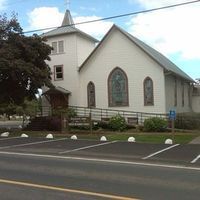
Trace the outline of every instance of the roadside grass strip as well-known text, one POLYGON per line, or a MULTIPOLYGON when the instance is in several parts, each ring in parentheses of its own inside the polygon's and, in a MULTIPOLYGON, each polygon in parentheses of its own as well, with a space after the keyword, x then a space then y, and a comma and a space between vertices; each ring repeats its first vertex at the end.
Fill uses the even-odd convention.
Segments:
POLYGON ((1 147, 0 146, 1 151, 3 149, 7 149, 16 147, 20 147, 34 145, 46 143, 55 142, 65 140, 67 140, 67 138, 63 138, 59 139, 49 140, 44 140, 37 142, 26 143, 22 144, 12 145, 1 147))
POLYGON ((87 149, 94 148, 100 146, 106 145, 118 142, 116 141, 110 141, 112 142, 107 142, 94 145, 87 146, 83 147, 70 150, 59 152, 59 154, 63 154, 73 152, 87 149))
POLYGON ((196 158, 191 161, 192 164, 197 162, 198 160, 199 158, 200 160, 200 156, 199 154, 196 158))
POLYGON ((4 179, 0 179, 0 183, 2 183, 11 185, 15 185, 19 186, 35 188, 49 190, 57 191, 62 192, 78 194, 88 196, 99 197, 108 199, 119 200, 139 200, 139 199, 128 197, 116 195, 100 193, 96 192, 85 191, 83 190, 70 189, 61 187, 52 186, 48 185, 44 185, 31 183, 19 181, 9 180, 4 179))
POLYGON ((142 158, 144 160, 152 157, 163 152, 171 149, 175 147, 180 145, 181 144, 176 144, 172 146, 171 146, 156 152, 151 154, 147 156, 142 158))

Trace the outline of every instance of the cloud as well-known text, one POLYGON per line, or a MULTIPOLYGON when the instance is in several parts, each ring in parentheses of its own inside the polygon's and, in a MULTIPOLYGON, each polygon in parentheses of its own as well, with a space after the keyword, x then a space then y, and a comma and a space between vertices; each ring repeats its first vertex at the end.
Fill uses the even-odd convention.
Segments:
MULTIPOLYGON (((29 30, 46 28, 51 27, 57 27, 61 25, 64 15, 64 13, 60 12, 57 7, 38 7, 40 8, 36 8, 29 13, 28 12, 29 24, 29 30)), ((84 32, 88 33, 89 34, 98 39, 101 39, 109 29, 112 25, 114 23, 107 21, 99 21, 99 22, 84 24, 76 26, 78 28, 84 32)), ((73 17, 74 22, 77 23, 81 22, 97 20, 101 19, 101 17, 95 16, 79 16, 75 13, 75 17, 73 17)))
MULTIPOLYGON (((107 32, 111 27, 113 24, 112 22, 108 21, 97 21, 99 22, 88 23, 80 25, 77 25, 76 27, 85 32, 89 34, 98 39, 101 39, 107 32)), ((99 20, 101 19, 101 17, 95 16, 79 16, 74 18, 74 22, 76 23, 88 21, 99 20)))
MULTIPOLYGON (((200 28, 198 25, 198 19, 200 19, 200 13, 199 11, 200 7, 199 3, 194 5, 188 5, 186 6, 163 10, 155 12, 142 14, 132 17, 130 21, 127 23, 128 27, 128 31, 135 36, 146 42, 161 52, 168 56, 177 53, 179 53, 183 59, 200 59, 199 47, 200 45, 200 28)), ((146 6, 151 6, 153 2, 161 2, 159 1, 150 1, 151 3, 147 0, 138 0, 146 6)), ((164 1, 161 3, 167 2, 171 2, 169 1, 164 1)), ((172 1, 178 3, 178 0, 176 1, 172 1)))
POLYGON ((192 0, 184 0, 186 1, 182 0, 129 0, 127 1, 131 4, 138 3, 143 7, 149 9, 159 7, 171 5, 178 4, 185 2, 189 2, 192 0))
POLYGON ((7 1, 8 0, 0 0, 0 10, 4 10, 5 9, 5 5, 7 1))
POLYGON ((30 25, 29 26, 29 30, 35 29, 39 29, 51 27, 57 27, 61 25, 64 15, 63 13, 60 13, 57 7, 38 7, 40 8, 36 8, 29 13, 28 14, 28 20, 30 25))
POLYGON ((93 12, 97 11, 97 9, 93 7, 87 7, 81 6, 80 9, 84 11, 93 11, 93 12))

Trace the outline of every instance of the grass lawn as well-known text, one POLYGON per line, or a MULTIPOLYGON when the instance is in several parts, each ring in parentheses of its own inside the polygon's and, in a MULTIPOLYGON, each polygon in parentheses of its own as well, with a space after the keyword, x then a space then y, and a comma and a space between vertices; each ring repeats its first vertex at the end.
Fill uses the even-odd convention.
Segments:
MULTIPOLYGON (((131 136, 135 137, 136 142, 149 143, 164 143, 167 138, 171 139, 173 138, 171 134, 155 133, 151 133, 147 134, 132 134, 131 136)), ((200 134, 188 134, 185 133, 181 134, 175 134, 174 139, 175 139, 175 143, 184 144, 188 143, 192 140, 198 136, 200 136, 200 134)), ((124 134, 126 135, 121 134, 123 135, 108 135, 108 140, 127 140, 130 135, 124 134)))
MULTIPOLYGON (((10 136, 15 136, 13 137, 19 136, 23 133, 27 134, 30 137, 46 137, 47 134, 51 133, 53 134, 55 138, 62 137, 66 137, 70 138, 71 135, 76 134, 79 140, 80 139, 100 140, 100 137, 104 135, 106 136, 107 140, 111 141, 116 140, 123 141, 127 141, 129 137, 133 136, 136 140, 136 142, 145 143, 164 143, 167 138, 171 139, 173 138, 171 132, 154 133, 140 132, 135 131, 135 130, 127 132, 121 132, 101 131, 94 131, 91 133, 88 131, 84 131, 74 130, 69 133, 65 132, 64 133, 48 131, 9 131, 11 132, 10 136)), ((195 138, 199 136, 200 136, 200 131, 195 131, 197 132, 178 132, 174 133, 175 143, 183 144, 187 144, 188 143, 195 138)), ((0 133, 2 132, 1 130, 0 133)))

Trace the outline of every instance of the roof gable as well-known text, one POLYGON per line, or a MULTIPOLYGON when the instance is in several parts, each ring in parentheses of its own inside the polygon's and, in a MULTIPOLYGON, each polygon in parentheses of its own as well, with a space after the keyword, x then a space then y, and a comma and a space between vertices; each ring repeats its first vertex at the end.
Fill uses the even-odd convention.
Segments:
POLYGON ((77 33, 86 38, 92 41, 97 42, 98 42, 98 40, 86 33, 76 28, 75 29, 75 25, 73 19, 69 10, 66 10, 62 23, 63 24, 59 27, 55 29, 54 29, 42 34, 41 37, 52 37, 56 36, 69 34, 73 33, 77 33))
POLYGON ((79 70, 80 71, 88 61, 93 54, 97 51, 98 51, 99 47, 103 44, 108 35, 112 34, 113 29, 114 30, 118 30, 119 31, 129 39, 137 46, 141 49, 156 62, 167 71, 174 73, 174 74, 183 78, 190 82, 194 82, 194 80, 190 77, 173 63, 167 58, 159 52, 154 49, 143 42, 130 34, 122 29, 115 25, 112 26, 112 27, 103 38, 101 41, 93 51, 83 63, 80 67, 79 70))

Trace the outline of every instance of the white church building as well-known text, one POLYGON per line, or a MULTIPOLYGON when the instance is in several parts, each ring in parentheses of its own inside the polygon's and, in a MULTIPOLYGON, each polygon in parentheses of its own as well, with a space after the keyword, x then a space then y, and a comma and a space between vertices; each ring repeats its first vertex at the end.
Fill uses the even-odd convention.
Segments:
POLYGON ((46 105, 50 105, 55 108, 61 106, 77 106, 108 109, 123 110, 138 112, 155 113, 161 113, 166 114, 172 109, 179 113, 190 112, 200 112, 200 90, 195 85, 194 80, 164 56, 160 53, 146 44, 114 24, 100 42, 91 36, 79 30, 75 26, 69 10, 67 10, 63 19, 62 26, 58 28, 45 33, 41 36, 47 38, 47 44, 53 47, 50 57, 52 58, 48 63, 51 69, 52 75, 52 82, 55 88, 43 91, 46 98, 44 102, 46 105))

